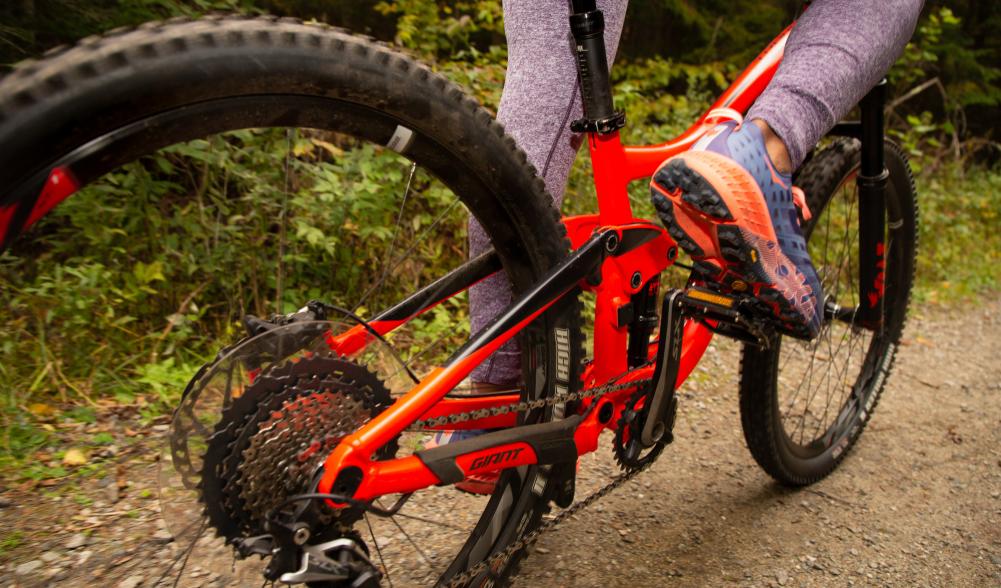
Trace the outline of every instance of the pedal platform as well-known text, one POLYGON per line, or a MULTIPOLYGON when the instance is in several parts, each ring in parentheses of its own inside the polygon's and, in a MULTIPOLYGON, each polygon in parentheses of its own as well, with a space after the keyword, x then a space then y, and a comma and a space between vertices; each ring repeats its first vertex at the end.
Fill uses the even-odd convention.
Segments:
POLYGON ((766 320, 755 317, 763 312, 759 307, 762 303, 749 295, 738 295, 726 294, 700 286, 691 286, 684 290, 680 302, 685 316, 696 319, 715 333, 767 348, 775 331, 773 326, 766 320))

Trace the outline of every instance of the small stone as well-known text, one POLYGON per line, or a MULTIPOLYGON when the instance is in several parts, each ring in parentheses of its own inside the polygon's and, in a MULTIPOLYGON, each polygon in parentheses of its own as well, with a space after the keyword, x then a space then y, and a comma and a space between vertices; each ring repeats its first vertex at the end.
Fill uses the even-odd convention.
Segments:
POLYGON ((15 574, 19 576, 26 576, 32 574, 44 564, 41 560, 31 560, 33 561, 26 562, 19 565, 15 568, 15 574))
POLYGON ((546 554, 550 553, 550 549, 549 549, 542 547, 536 547, 535 551, 538 553, 542 554, 546 554))
POLYGON ((4 498, 0 498, 0 509, 7 508, 8 508, 14 505, 14 502, 8 499, 4 498))
POLYGON ((120 490, 117 484, 110 484, 104 488, 106 498, 110 503, 114 504, 119 500, 120 496, 120 490))
POLYGON ((70 537, 70 538, 65 545, 66 549, 73 550, 85 546, 88 542, 87 536, 81 533, 77 533, 70 537))
POLYGON ((59 560, 61 557, 59 554, 53 551, 49 551, 44 553, 40 556, 43 561, 47 563, 51 563, 59 560))
POLYGON ((86 550, 79 553, 78 559, 76 565, 81 566, 85 564, 92 557, 94 552, 89 550, 86 550))
POLYGON ((784 586, 788 583, 789 579, 787 572, 783 570, 780 570, 775 573, 776 580, 780 586, 784 586))
POLYGON ((139 575, 135 575, 127 578, 123 580, 117 584, 116 588, 136 588, 142 585, 145 579, 144 576, 139 575))
POLYGON ((164 529, 161 529, 154 533, 152 537, 153 542, 156 543, 164 544, 172 542, 174 538, 170 532, 164 529))

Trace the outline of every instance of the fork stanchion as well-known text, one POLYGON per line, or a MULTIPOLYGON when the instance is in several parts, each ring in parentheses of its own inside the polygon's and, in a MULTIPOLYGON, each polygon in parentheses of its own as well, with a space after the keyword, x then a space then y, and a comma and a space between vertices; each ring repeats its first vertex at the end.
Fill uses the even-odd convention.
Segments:
POLYGON ((886 97, 886 83, 885 78, 871 90, 860 102, 861 118, 861 153, 860 172, 857 178, 859 227, 859 311, 857 321, 861 326, 875 330, 881 328, 883 315, 885 267, 885 227, 886 223, 885 194, 889 174, 885 167, 884 146, 884 109, 886 97))

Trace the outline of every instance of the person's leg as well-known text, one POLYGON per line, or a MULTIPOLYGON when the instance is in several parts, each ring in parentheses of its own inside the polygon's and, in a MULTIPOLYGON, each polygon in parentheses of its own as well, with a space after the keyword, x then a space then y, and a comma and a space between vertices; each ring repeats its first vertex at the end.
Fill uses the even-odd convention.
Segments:
POLYGON ((689 151, 667 161, 656 173, 651 183, 651 198, 668 230, 695 260, 700 278, 717 283, 732 292, 753 295, 762 303, 762 318, 769 318, 782 332, 812 339, 820 331, 824 295, 799 225, 795 192, 790 175, 817 141, 869 91, 898 57, 912 33, 922 4, 921 0, 816 0, 795 26, 775 77, 747 115, 750 124, 725 123, 708 133, 689 151))
POLYGON ((750 110, 747 120, 763 120, 770 129, 765 129, 766 142, 771 139, 769 151, 779 171, 788 173, 798 167, 823 135, 848 113, 869 90, 880 80, 899 57, 913 32, 924 0, 815 0, 798 21, 789 38, 781 65, 772 81, 750 110), (782 146, 788 150, 788 158, 783 157, 782 146))
MULTIPOLYGON (((569 131, 569 122, 583 115, 569 24, 569 2, 565 0, 504 0, 505 31, 508 45, 508 68, 497 118, 526 153, 529 161, 543 179, 557 206, 561 205, 567 179, 582 137, 569 131)), ((473 333, 479 331, 512 302, 510 287, 503 275, 495 275, 470 289, 471 328, 473 333)), ((486 362, 474 370, 471 378, 473 382, 507 385, 517 383, 521 376, 520 354, 515 341, 503 347, 486 362)), ((598 0, 598 7, 605 13, 605 39, 609 64, 613 61, 625 17, 627 0, 598 0)), ((470 256, 475 256, 490 246, 479 224, 472 221, 469 228, 470 256)))

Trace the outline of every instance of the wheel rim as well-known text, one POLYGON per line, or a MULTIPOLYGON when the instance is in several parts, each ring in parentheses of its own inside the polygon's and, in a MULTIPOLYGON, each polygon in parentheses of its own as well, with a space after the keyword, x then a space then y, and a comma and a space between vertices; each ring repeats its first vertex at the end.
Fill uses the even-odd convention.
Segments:
MULTIPOLYGON (((843 449, 872 389, 873 368, 886 350, 882 336, 842 320, 831 319, 829 312, 819 335, 810 342, 783 338, 774 357, 777 365, 777 417, 787 450, 797 457, 808 459, 823 455, 834 446, 837 454, 843 449)), ((808 247, 828 300, 843 308, 857 309, 859 305, 858 248, 858 192, 855 183, 856 169, 844 175, 816 219, 807 227, 808 247)), ((889 253, 887 263, 892 263, 889 253)))
MULTIPOLYGON (((271 219, 261 219, 264 228, 270 220, 275 232, 262 251, 278 249, 274 275, 261 271, 275 285, 264 301, 243 301, 235 306, 252 314, 265 314, 305 302, 302 285, 288 282, 297 255, 289 237, 292 230, 308 236, 313 228, 322 232, 326 227, 294 223, 302 195, 326 181, 326 194, 392 194, 399 207, 393 207, 382 217, 392 236, 381 239, 389 245, 367 258, 369 262, 346 274, 358 278, 358 287, 324 289, 321 298, 367 316, 397 300, 390 286, 408 278, 413 284, 405 289, 411 293, 465 259, 465 221, 468 211, 464 203, 427 169, 441 170, 444 162, 424 153, 432 161, 428 168, 416 165, 422 153, 410 153, 414 161, 380 145, 351 143, 365 137, 310 129, 267 129, 234 131, 169 147, 130 167, 132 171, 153 174, 164 161, 175 169, 186 168, 192 159, 213 167, 206 154, 269 154, 276 186, 270 186, 276 202, 271 219), (369 170, 356 169, 359 182, 350 183, 336 166, 346 161, 368 163, 369 170), (428 236, 444 231, 457 236, 451 248, 430 246, 428 236), (388 193, 382 190, 390 186, 371 181, 374 171, 396 179, 388 193), (328 175, 304 178, 306 167, 319 164, 328 175), (425 219, 419 223, 412 222, 414 206, 425 219)), ((422 510, 420 526, 403 516, 398 519, 359 521, 357 531, 363 537, 390 536, 390 542, 372 541, 372 560, 389 572, 390 581, 424 584, 455 573, 502 547, 519 532, 511 514, 528 508, 534 470, 529 468, 507 475, 492 498, 459 494, 450 487, 434 488, 423 494, 424 507, 414 502, 400 514, 422 510), (427 509, 437 510, 438 525, 432 525, 436 518, 427 509)), ((417 328, 396 333, 390 339, 415 370, 422 373, 446 356, 464 338, 447 329, 432 338, 420 339, 420 329, 443 316, 438 314, 417 320, 417 328)), ((89 184, 74 201, 87 200, 123 179, 122 172, 111 172, 98 165, 77 168, 80 179, 89 184)), ((512 281, 525 283, 529 262, 501 254, 512 281)), ((335 266, 339 252, 347 251, 352 261, 368 241, 336 241, 330 254, 335 266)), ((234 99, 232 105, 252 111, 251 106, 274 104, 274 97, 234 99)), ((103 162, 106 168, 125 162, 127 151, 116 152, 112 141, 103 162)), ((183 117, 171 121, 171 131, 162 137, 185 138, 183 117)), ((298 120, 308 116, 318 104, 306 99, 298 120)), ((370 220, 347 229, 363 231, 375 224, 370 220)), ((357 199, 333 203, 346 208, 360 204, 357 199)), ((413 438, 401 440, 415 450, 422 441, 413 438)), ((353 115, 364 109, 351 105, 345 108, 353 115)), ((293 109, 294 99, 283 106, 285 115, 293 109)), ((504 246, 513 251, 515 236, 504 246)), ((441 156, 441 148, 427 147, 441 156)), ((342 221, 328 219, 330 227, 342 221)), ((324 101, 328 114, 331 101, 324 101)), ((320 198, 320 205, 332 205, 320 198)))

